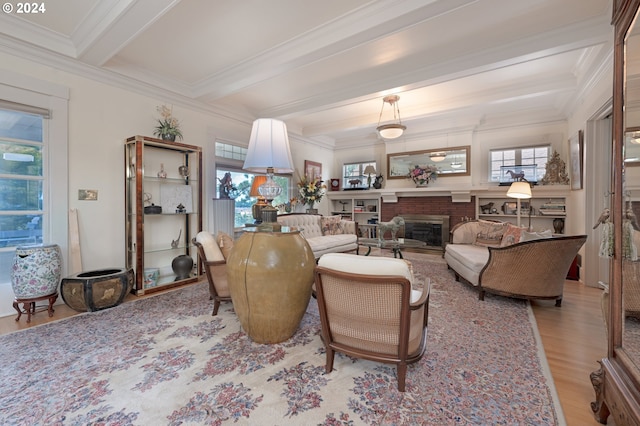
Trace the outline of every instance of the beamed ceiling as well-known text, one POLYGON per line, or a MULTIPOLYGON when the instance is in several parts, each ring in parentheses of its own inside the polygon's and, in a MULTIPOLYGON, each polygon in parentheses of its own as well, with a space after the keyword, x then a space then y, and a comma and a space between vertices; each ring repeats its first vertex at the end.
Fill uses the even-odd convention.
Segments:
MULTIPOLYGON (((408 128, 406 136, 468 128, 565 120, 613 58, 610 0, 210 0, 58 0, 45 2, 46 12, 37 14, 0 13, 0 50, 146 93, 172 103, 203 109, 250 123, 256 117, 272 117, 284 120, 292 133, 338 148, 381 141, 375 132, 384 95, 398 93, 401 119, 408 128)), ((382 122, 391 120, 390 109, 385 109, 382 122)))

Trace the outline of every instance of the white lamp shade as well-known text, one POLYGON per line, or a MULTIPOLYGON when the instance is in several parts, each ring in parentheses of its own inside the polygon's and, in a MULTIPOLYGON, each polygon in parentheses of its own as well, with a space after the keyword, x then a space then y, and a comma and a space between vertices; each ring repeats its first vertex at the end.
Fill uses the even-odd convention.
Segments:
POLYGON ((369 165, 367 166, 366 166, 363 173, 366 175, 376 174, 376 171, 374 167, 375 166, 369 165))
POLYGON ((506 195, 512 198, 524 199, 528 199, 532 197, 531 188, 530 184, 527 182, 513 182, 508 190, 506 195))
POLYGON ((274 119, 257 119, 253 123, 248 149, 243 168, 245 170, 256 173, 266 173, 267 168, 273 168, 275 173, 290 173, 294 170, 286 126, 284 122, 274 119))

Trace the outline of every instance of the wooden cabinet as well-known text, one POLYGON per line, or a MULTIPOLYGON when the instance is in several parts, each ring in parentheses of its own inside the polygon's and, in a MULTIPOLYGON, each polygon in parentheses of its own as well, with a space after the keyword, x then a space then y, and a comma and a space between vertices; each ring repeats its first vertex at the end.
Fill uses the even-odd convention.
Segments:
POLYGON ((629 310, 638 294, 637 254, 628 247, 638 244, 629 232, 638 233, 637 225, 634 220, 640 198, 640 175, 635 171, 636 167, 627 167, 625 156, 630 154, 625 147, 625 140, 631 138, 630 130, 640 125, 640 111, 639 107, 640 93, 637 89, 638 70, 635 65, 640 57, 640 42, 638 34, 640 0, 615 0, 613 6, 613 21, 615 25, 612 123, 613 137, 611 187, 609 192, 610 204, 609 220, 613 225, 613 256, 610 260, 609 294, 605 294, 603 307, 608 339, 607 357, 600 361, 601 368, 591 374, 591 379, 594 387, 596 399, 591 406, 597 420, 604 424, 610 415, 616 425, 640 425, 640 350, 640 328, 636 313, 629 310))
MULTIPOLYGON (((557 233, 564 233, 565 218, 567 214, 565 197, 557 193, 546 196, 535 195, 535 188, 532 199, 522 199, 520 211, 521 226, 528 227, 533 231, 539 231, 550 229, 557 233)), ((490 219, 508 222, 517 223, 517 200, 506 196, 507 189, 500 193, 492 192, 476 196, 476 219, 490 219)), ((541 192, 545 190, 537 190, 541 192)))
POLYGON ((379 219, 380 209, 380 197, 369 194, 361 194, 355 195, 351 193, 347 194, 339 193, 330 193, 328 196, 330 203, 330 213, 333 215, 340 215, 344 218, 358 222, 359 236, 367 238, 375 238, 376 225, 379 219))
POLYGON ((134 294, 141 295, 197 281, 201 273, 196 250, 191 244, 191 240, 202 228, 202 153, 200 147, 143 136, 133 136, 125 140, 125 222, 126 266, 135 270, 134 294), (189 257, 194 265, 185 272, 179 272, 178 263, 189 264, 189 257))

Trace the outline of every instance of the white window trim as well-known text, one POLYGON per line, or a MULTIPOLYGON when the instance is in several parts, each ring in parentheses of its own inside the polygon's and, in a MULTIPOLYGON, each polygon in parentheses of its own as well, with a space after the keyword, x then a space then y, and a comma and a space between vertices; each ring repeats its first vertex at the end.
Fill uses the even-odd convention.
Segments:
POLYGON ((68 176, 68 111, 69 89, 65 87, 8 71, 3 69, 0 79, 0 98, 15 102, 46 109, 51 112, 51 119, 46 122, 44 128, 48 130, 46 164, 42 165, 48 170, 48 197, 43 202, 44 209, 49 212, 47 219, 43 224, 43 239, 53 244, 59 245, 63 254, 63 276, 67 275, 67 263, 70 255, 68 237, 68 207, 69 203, 68 192, 69 181, 68 176))

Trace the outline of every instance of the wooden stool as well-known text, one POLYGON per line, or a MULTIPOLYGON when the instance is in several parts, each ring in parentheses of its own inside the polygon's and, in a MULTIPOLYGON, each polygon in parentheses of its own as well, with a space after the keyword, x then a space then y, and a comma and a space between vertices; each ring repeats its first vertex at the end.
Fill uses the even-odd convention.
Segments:
POLYGON ((32 298, 16 298, 13 303, 13 307, 19 313, 15 321, 19 321, 20 318, 23 313, 27 313, 27 323, 29 323, 31 319, 31 315, 36 312, 36 301, 48 299, 48 311, 49 317, 52 317, 54 312, 53 305, 58 297, 58 292, 49 295, 36 297, 32 298), (20 303, 24 304, 22 310, 18 307, 20 303))

